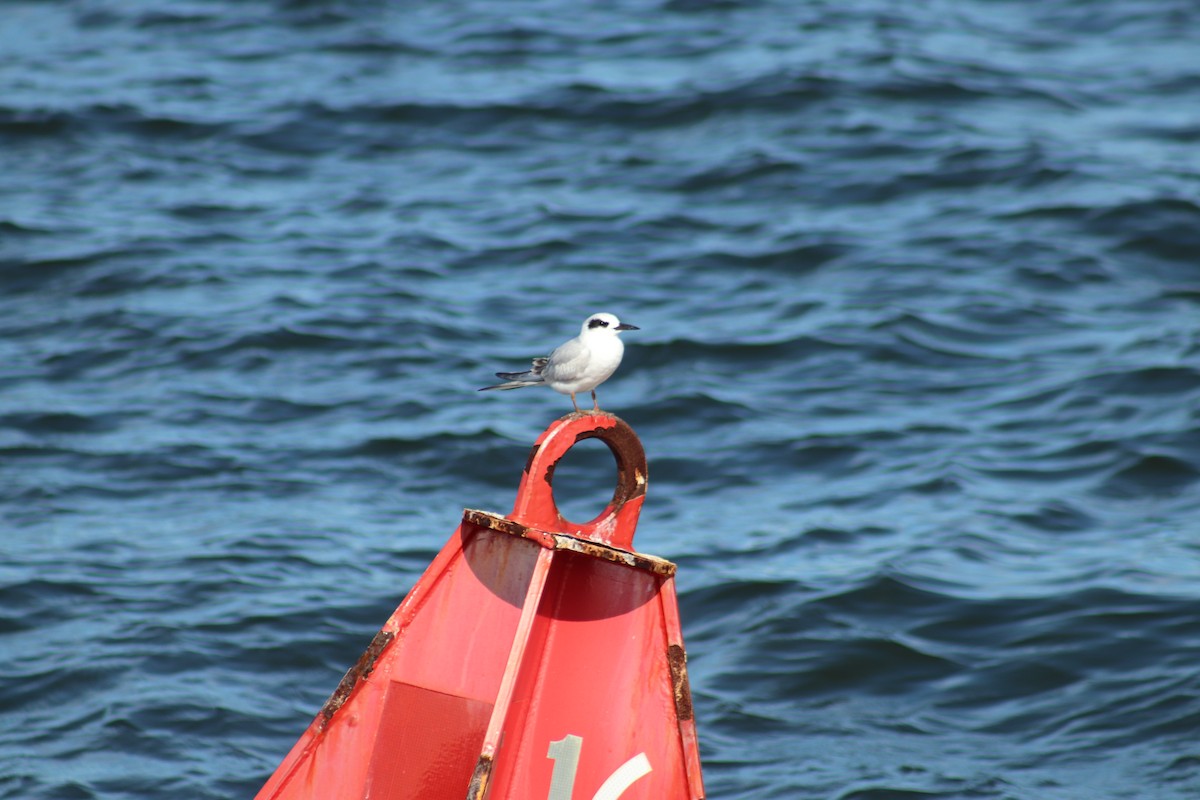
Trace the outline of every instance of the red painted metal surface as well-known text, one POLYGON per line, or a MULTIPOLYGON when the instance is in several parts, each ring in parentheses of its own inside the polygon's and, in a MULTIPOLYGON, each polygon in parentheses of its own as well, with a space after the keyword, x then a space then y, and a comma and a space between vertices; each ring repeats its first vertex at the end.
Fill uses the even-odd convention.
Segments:
POLYGON ((571 414, 551 424, 532 448, 510 516, 467 510, 462 523, 256 797, 260 800, 410 800, 699 800, 704 794, 673 578, 674 564, 632 551, 633 534, 646 490, 646 459, 640 442, 626 423, 603 411, 571 414), (553 500, 553 467, 578 440, 596 437, 608 444, 618 463, 618 482, 612 502, 592 521, 580 524, 563 519, 553 500))

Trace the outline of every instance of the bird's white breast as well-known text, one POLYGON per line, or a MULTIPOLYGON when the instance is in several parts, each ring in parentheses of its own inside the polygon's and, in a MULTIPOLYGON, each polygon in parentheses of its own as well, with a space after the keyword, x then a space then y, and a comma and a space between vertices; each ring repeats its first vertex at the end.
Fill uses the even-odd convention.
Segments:
POLYGON ((624 343, 615 335, 599 334, 590 336, 581 336, 579 340, 580 348, 567 348, 573 355, 569 358, 557 359, 552 356, 552 362, 544 373, 545 379, 551 388, 562 393, 569 393, 590 391, 610 377, 622 361, 624 349, 624 343))

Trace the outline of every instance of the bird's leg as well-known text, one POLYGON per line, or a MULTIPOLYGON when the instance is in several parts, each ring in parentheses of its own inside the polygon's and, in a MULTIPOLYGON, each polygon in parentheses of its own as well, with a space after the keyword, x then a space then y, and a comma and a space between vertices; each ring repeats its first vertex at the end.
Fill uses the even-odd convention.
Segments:
POLYGON ((592 390, 591 394, 592 396, 594 406, 593 411, 599 411, 598 402, 595 390, 592 390))
POLYGON ((576 400, 575 393, 571 392, 570 395, 576 413, 580 413, 580 410, 577 404, 576 400))

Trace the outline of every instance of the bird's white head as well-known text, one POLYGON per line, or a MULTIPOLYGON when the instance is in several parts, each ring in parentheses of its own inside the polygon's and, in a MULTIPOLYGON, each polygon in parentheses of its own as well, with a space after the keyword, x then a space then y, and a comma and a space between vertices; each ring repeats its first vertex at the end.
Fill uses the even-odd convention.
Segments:
POLYGON ((581 335, 590 337, 600 335, 618 336, 620 332, 627 330, 638 330, 638 327, 630 324, 622 323, 615 315, 608 313, 597 313, 592 315, 582 324, 581 335))

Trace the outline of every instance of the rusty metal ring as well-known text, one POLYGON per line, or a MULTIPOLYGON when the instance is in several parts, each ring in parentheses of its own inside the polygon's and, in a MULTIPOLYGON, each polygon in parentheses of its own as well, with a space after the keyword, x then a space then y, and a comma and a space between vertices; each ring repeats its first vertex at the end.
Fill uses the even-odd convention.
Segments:
MULTIPOLYGON (((601 427, 578 433, 572 447, 587 439, 599 439, 607 446, 614 457, 617 467, 617 483, 608 507, 595 519, 614 509, 619 508, 631 499, 645 495, 647 464, 644 450, 638 437, 625 422, 617 418, 618 424, 612 427, 601 427)), ((545 478, 553 493, 553 472, 571 448, 567 448, 556 462, 549 465, 545 478)))
POLYGON ((512 518, 525 524, 557 532, 575 534, 615 544, 627 546, 632 540, 632 528, 626 522, 634 524, 646 491, 648 470, 644 448, 631 427, 617 416, 604 412, 571 413, 552 424, 535 443, 528 458, 512 518), (553 497, 553 475, 556 466, 572 447, 588 438, 601 439, 612 452, 617 464, 617 482, 611 502, 595 519, 583 524, 566 520, 559 511, 553 497))

